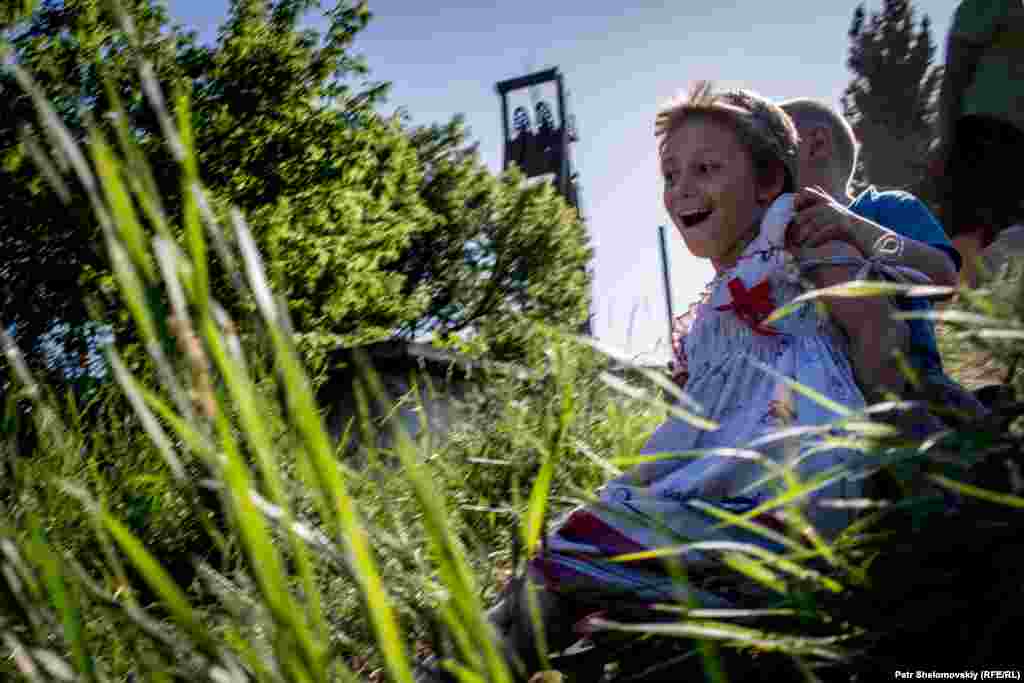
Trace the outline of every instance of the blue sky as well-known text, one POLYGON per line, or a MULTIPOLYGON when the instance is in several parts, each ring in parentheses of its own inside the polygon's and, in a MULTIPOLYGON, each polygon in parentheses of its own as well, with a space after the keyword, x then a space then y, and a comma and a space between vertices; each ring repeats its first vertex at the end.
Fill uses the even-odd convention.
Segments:
MULTIPOLYGON (((595 334, 605 342, 650 361, 667 359, 665 305, 658 258, 657 225, 670 223, 663 208, 652 121, 659 104, 703 77, 727 86, 749 87, 771 98, 816 97, 839 107, 839 97, 851 78, 845 66, 849 25, 857 3, 841 0, 811 2, 747 0, 708 4, 695 2, 644 2, 642 9, 602 0, 520 0, 491 7, 465 0, 369 0, 374 19, 356 41, 355 50, 366 56, 374 78, 394 83, 385 112, 404 106, 416 124, 445 121, 458 112, 464 114, 485 162, 496 172, 501 164, 500 103, 493 84, 537 69, 558 66, 564 75, 580 138, 572 150, 582 189, 582 206, 596 252, 594 297, 595 334)), ((692 302, 712 275, 711 264, 689 256, 673 229, 670 252, 673 298, 677 313, 692 302)), ((167 0, 173 20, 198 31, 203 41, 212 41, 228 10, 228 0, 167 0)), ((951 0, 915 0, 916 10, 929 16, 941 61, 945 34, 956 4, 951 0)), ((868 2, 868 11, 881 9, 881 0, 868 2)), ((310 17, 309 25, 322 26, 317 17, 310 17)))

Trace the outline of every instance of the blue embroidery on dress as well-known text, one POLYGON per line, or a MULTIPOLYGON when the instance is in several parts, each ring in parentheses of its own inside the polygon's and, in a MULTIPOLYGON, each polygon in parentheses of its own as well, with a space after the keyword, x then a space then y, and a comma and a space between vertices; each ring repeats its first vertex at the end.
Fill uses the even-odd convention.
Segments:
POLYGON ((629 488, 623 487, 617 487, 612 489, 610 497, 614 500, 620 502, 628 502, 632 497, 632 493, 629 488))
POLYGON ((782 360, 783 357, 789 349, 790 343, 790 339, 788 335, 780 338, 775 351, 775 359, 776 363, 782 360))

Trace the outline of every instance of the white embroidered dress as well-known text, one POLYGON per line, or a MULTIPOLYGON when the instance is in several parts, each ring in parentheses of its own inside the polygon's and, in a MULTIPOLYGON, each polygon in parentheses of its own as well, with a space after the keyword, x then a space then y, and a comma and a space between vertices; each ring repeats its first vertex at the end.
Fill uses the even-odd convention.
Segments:
MULTIPOLYGON (((770 470, 749 455, 752 449, 776 464, 789 463, 803 482, 822 475, 827 483, 806 498, 805 516, 824 537, 832 537, 853 519, 849 508, 819 504, 827 499, 860 497, 862 487, 858 476, 828 476, 841 468, 855 475, 861 460, 858 451, 822 447, 822 429, 841 416, 799 393, 784 391, 786 377, 849 409, 858 410, 866 405, 847 358, 845 335, 811 303, 770 326, 775 335, 741 318, 734 309, 738 279, 747 295, 767 281, 773 306, 782 306, 804 292, 791 255, 782 248, 785 228, 792 216, 792 194, 776 199, 763 219, 760 233, 734 268, 717 276, 706 300, 692 308, 684 344, 689 376, 683 391, 703 407, 703 416, 719 424, 716 430, 704 430, 674 416, 657 429, 641 452, 649 454, 684 454, 680 457, 643 465, 608 483, 600 492, 599 502, 571 511, 546 538, 545 549, 532 565, 551 589, 592 585, 629 591, 647 600, 673 593, 671 582, 656 572, 609 560, 616 555, 678 545, 681 539, 742 541, 772 547, 763 537, 726 524, 705 509, 710 505, 738 514, 753 509, 779 493, 782 481, 765 479, 770 470), (780 440, 777 431, 788 426, 802 432, 780 440), (733 454, 705 454, 708 449, 732 449, 733 454)), ((693 566, 710 559, 701 552, 687 552, 684 559, 693 566)))
MULTIPOLYGON (((703 415, 718 423, 718 430, 703 431, 674 416, 656 430, 641 452, 651 454, 722 448, 747 448, 788 423, 804 427, 828 423, 840 416, 804 395, 785 391, 779 376, 786 377, 852 410, 866 405, 847 357, 845 336, 831 320, 820 315, 813 304, 804 304, 798 311, 768 326, 776 335, 758 331, 729 307, 735 303, 729 282, 738 277, 747 292, 768 281, 774 306, 784 305, 803 292, 791 254, 783 249, 785 228, 792 215, 792 195, 783 195, 767 210, 759 236, 748 246, 735 268, 719 274, 706 300, 697 304, 689 313, 683 343, 688 374, 684 392, 704 409, 703 415)), ((711 454, 683 465, 668 462, 649 485, 653 494, 684 498, 694 496, 705 499, 744 497, 761 500, 772 494, 773 485, 750 486, 765 474, 764 468, 753 459, 711 454)), ((840 464, 854 465, 852 452, 833 449, 806 456, 795 468, 803 480, 840 464)), ((859 495, 858 486, 853 481, 843 480, 812 497, 859 495)), ((756 449, 777 462, 793 447, 792 439, 756 449)), ((823 510, 813 515, 826 525, 824 531, 836 531, 846 513, 830 515, 823 510)), ((805 439, 805 449, 814 439, 805 439)))

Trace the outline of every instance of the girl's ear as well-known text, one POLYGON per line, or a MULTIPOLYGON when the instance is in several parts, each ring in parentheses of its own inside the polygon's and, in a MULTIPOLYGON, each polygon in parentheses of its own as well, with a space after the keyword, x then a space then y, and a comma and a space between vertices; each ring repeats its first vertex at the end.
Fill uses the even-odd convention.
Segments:
POLYGON ((807 133, 808 159, 813 162, 832 159, 832 135, 828 128, 824 126, 815 126, 807 133))
POLYGON ((767 205, 775 200, 782 193, 785 186, 786 171, 782 163, 779 162, 774 165, 771 175, 763 174, 758 183, 757 201, 761 204, 767 205))

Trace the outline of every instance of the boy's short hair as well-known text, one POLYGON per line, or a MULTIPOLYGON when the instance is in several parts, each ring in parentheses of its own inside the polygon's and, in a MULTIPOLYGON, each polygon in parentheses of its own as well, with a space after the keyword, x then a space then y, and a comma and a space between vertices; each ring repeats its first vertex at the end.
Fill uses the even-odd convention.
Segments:
POLYGON ((741 143, 750 151, 759 182, 767 183, 775 178, 780 166, 784 174, 783 193, 795 191, 799 138, 792 120, 779 106, 755 93, 745 90, 714 92, 711 81, 697 81, 686 97, 672 101, 658 112, 655 121, 655 134, 659 139, 659 153, 663 154, 669 135, 686 120, 695 116, 706 116, 730 126, 736 133, 741 143))
POLYGON ((809 127, 821 126, 829 130, 833 143, 837 162, 846 179, 847 187, 853 176, 859 154, 859 145, 854 132, 848 121, 832 107, 820 101, 808 98, 795 98, 783 102, 780 106, 792 118, 798 129, 806 131, 809 127))

